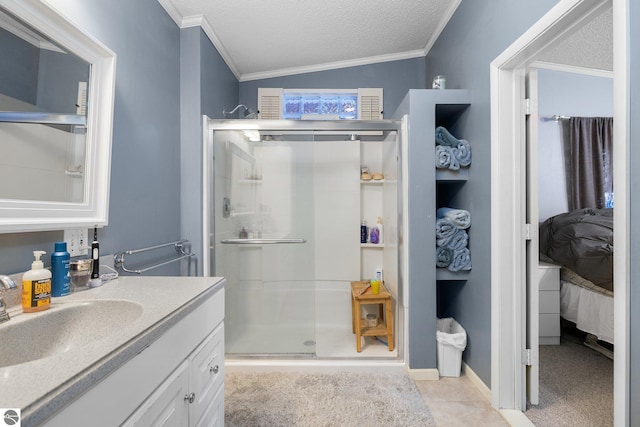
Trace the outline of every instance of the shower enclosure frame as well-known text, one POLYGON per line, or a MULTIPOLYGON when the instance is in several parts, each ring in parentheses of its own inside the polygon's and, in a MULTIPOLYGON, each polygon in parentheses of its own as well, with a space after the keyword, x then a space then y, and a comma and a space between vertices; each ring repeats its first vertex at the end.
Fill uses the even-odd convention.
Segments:
POLYGON ((202 228, 203 250, 203 275, 208 276, 214 274, 215 246, 215 225, 210 221, 217 209, 214 191, 215 164, 214 159, 214 132, 218 131, 297 132, 312 132, 341 134, 354 139, 359 135, 375 132, 397 132, 398 174, 397 194, 398 260, 397 295, 398 307, 404 309, 395 314, 398 327, 398 358, 401 362, 406 354, 407 319, 406 288, 403 278, 405 278, 406 246, 402 244, 402 236, 406 235, 404 228, 406 224, 406 189, 403 188, 406 181, 402 176, 407 172, 403 169, 402 153, 406 148, 407 117, 400 120, 377 120, 373 121, 355 120, 272 120, 238 119, 213 119, 203 116, 203 204, 202 228))

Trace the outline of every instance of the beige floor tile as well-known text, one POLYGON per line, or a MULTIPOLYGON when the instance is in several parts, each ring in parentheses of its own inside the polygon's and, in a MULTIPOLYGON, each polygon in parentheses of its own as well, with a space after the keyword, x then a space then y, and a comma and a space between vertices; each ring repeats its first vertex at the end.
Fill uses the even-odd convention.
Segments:
POLYGON ((487 402, 484 397, 467 377, 462 376, 458 378, 442 378, 437 381, 415 381, 420 392, 427 403, 441 401, 466 401, 487 402))
POLYGON ((438 427, 472 426, 477 427, 508 427, 509 425, 478 390, 469 379, 464 376, 457 378, 442 378, 437 381, 415 381, 416 385, 426 403, 429 407, 438 427))
POLYGON ((438 427, 460 427, 464 426, 483 427, 509 427, 509 424, 503 419, 499 413, 492 408, 488 402, 468 401, 451 402, 442 401, 438 402, 426 402, 438 427))

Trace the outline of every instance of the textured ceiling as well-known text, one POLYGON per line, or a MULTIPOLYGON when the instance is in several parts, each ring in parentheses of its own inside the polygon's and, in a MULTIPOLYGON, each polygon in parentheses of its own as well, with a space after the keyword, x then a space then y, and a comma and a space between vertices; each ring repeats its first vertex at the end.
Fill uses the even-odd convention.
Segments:
POLYGON ((585 24, 580 30, 539 55, 538 61, 554 64, 568 65, 574 67, 606 71, 613 71, 613 20, 612 9, 608 9, 591 21, 585 24))
POLYGON ((252 0, 158 0, 181 28, 201 24, 236 76, 241 80, 246 80, 400 59, 425 56, 459 4, 461 0, 403 0, 400 7, 397 1, 381 0, 283 0, 274 1, 252 0))
MULTIPOLYGON (((379 0, 157 0, 181 28, 201 26, 238 79, 242 81, 425 56, 459 5, 461 0, 403 0, 400 8, 397 1, 379 0)), ((612 71, 612 13, 609 9, 566 38, 540 53, 538 62, 591 70, 612 71)))

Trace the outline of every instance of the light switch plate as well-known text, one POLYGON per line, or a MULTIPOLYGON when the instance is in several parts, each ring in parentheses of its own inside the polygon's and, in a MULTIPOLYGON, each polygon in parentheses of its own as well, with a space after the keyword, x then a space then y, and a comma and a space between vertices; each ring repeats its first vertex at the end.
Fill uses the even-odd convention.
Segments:
POLYGON ((88 237, 88 229, 84 228, 80 228, 76 229, 64 229, 64 240, 67 244, 67 250, 72 258, 73 257, 87 255, 89 250, 88 237))

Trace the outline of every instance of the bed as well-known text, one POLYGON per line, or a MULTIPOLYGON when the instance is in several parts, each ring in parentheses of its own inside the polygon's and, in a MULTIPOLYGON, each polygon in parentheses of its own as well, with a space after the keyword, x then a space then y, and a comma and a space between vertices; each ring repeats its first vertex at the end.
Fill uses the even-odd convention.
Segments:
POLYGON ((561 265, 560 276, 560 313, 562 317, 576 324, 577 328, 587 333, 587 345, 592 346, 599 340, 613 345, 613 323, 614 319, 613 288, 613 209, 580 209, 551 217, 541 223, 539 231, 540 260, 561 265))

